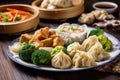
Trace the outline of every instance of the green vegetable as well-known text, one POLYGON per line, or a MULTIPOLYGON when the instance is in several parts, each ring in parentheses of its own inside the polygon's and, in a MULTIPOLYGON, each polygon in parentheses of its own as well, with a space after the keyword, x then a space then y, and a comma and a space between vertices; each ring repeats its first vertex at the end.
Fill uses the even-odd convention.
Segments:
POLYGON ((5 16, 2 20, 2 22, 9 22, 9 19, 6 17, 5 16))
POLYGON ((46 65, 50 64, 51 60, 51 56, 49 51, 42 49, 38 50, 35 50, 32 54, 32 58, 31 56, 32 63, 37 65, 42 64, 46 64, 46 65))
POLYGON ((104 44, 109 40, 107 39, 109 38, 104 35, 100 35, 99 34, 98 39, 101 43, 102 45, 106 45, 104 44))
POLYGON ((97 36, 99 41, 102 45, 105 50, 106 51, 110 51, 112 48, 112 43, 108 38, 108 37, 104 35, 104 31, 102 29, 98 29, 96 30, 92 30, 89 35, 89 36, 96 35, 97 36))
POLYGON ((71 26, 70 29, 73 30, 78 30, 78 27, 76 26, 71 26))
POLYGON ((98 36, 104 34, 104 31, 101 29, 96 29, 98 30, 94 30, 90 31, 89 36, 95 35, 98 36))
POLYGON ((71 44, 75 42, 76 41, 69 41, 63 46, 66 48, 71 44))
POLYGON ((56 54, 62 50, 63 52, 67 54, 67 51, 65 47, 63 46, 57 46, 52 50, 51 55, 52 57, 56 55, 56 54))
POLYGON ((35 49, 35 46, 30 44, 24 43, 24 45, 20 51, 19 50, 19 55, 20 59, 22 59, 24 61, 31 62, 31 56, 35 49))
POLYGON ((64 29, 61 29, 60 32, 65 32, 64 29))
POLYGON ((109 38, 104 35, 100 35, 99 34, 98 39, 102 45, 105 50, 106 51, 110 51, 112 48, 112 42, 108 39, 109 38))
POLYGON ((109 39, 105 44, 104 47, 105 51, 110 51, 112 48, 112 43, 109 39))
POLYGON ((19 15, 16 16, 16 21, 17 21, 21 20, 21 16, 19 15))
POLYGON ((0 16, 2 16, 2 12, 0 12, 0 16))

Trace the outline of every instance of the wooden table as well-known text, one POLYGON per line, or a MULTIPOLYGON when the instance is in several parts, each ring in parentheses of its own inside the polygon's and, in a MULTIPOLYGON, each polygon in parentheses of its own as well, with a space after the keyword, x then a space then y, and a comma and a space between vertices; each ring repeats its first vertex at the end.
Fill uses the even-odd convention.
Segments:
MULTIPOLYGON (((101 72, 94 70, 79 71, 75 72, 68 72, 62 73, 64 72, 59 73, 57 72, 53 72, 41 71, 33 69, 26 67, 23 66, 15 63, 11 60, 9 58, 7 55, 7 54, 6 50, 8 46, 11 41, 18 37, 19 36, 12 36, 0 35, 0 80, 120 80, 120 75, 118 74, 109 73, 101 72)), ((0 4, 13 3, 26 3, 30 4, 33 0, 7 0, 9 1, 0 0, 0 4), (3 1, 5 2, 2 2, 3 1)), ((45 26, 53 27, 60 24, 60 23, 49 22, 44 20, 41 20, 40 25, 39 23, 38 28, 45 26)), ((106 31, 111 34, 120 40, 120 33, 117 33, 106 31)), ((72 22, 73 19, 70 19, 65 22, 72 22)))

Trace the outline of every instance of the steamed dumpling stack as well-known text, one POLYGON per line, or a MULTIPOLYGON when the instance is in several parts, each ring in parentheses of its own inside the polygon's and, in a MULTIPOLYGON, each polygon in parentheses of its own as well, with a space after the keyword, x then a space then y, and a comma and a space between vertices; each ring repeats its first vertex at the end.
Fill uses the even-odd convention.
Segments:
POLYGON ((78 5, 80 4, 84 4, 84 0, 43 0, 41 3, 40 7, 43 8, 51 9, 60 8, 66 8, 78 5))
POLYGON ((68 55, 66 54, 62 51, 58 52, 52 59, 52 66, 56 68, 62 69, 71 68, 81 68, 93 66, 96 66, 96 62, 97 62, 108 59, 110 56, 103 48, 101 43, 99 41, 97 37, 98 36, 91 36, 89 37, 85 40, 84 41, 82 44, 82 45, 78 42, 74 42, 70 44, 67 48, 67 51, 68 55))
POLYGON ((105 51, 102 46, 102 45, 98 40, 97 36, 91 36, 85 40, 82 45, 84 50, 85 51, 89 54, 91 54, 95 61, 99 61, 108 59, 110 57, 108 53, 106 52, 105 51))
POLYGON ((77 52, 74 56, 72 60, 73 62, 74 67, 77 68, 88 67, 97 65, 96 64, 96 63, 92 56, 91 55, 86 53, 87 52, 82 51, 78 51, 80 52, 77 52))
POLYGON ((60 52, 55 55, 52 59, 52 65, 53 67, 61 69, 70 68, 72 64, 72 61, 70 57, 61 50, 60 52))

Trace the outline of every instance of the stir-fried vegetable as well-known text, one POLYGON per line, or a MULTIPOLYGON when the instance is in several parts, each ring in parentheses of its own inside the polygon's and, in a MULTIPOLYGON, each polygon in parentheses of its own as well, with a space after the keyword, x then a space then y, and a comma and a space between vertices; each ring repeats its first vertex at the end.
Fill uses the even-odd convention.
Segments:
POLYGON ((16 9, 8 8, 6 8, 6 11, 2 12, 0 12, 0 22, 10 22, 19 21, 27 19, 31 17, 31 13, 29 12, 24 11, 16 9))

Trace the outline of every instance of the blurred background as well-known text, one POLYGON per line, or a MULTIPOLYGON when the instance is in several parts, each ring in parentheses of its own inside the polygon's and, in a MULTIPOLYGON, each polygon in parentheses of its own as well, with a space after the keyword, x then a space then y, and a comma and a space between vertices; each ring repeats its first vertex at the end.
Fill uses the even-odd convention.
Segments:
MULTIPOLYGON (((116 11, 117 12, 119 12, 120 8, 120 0, 85 0, 85 11, 88 12, 89 12, 93 9, 92 6, 93 3, 99 1, 109 1, 117 3, 119 7, 116 11)), ((0 0, 0 5, 2 4, 15 3, 19 3, 17 2, 26 4, 30 4, 35 0, 0 0)))

